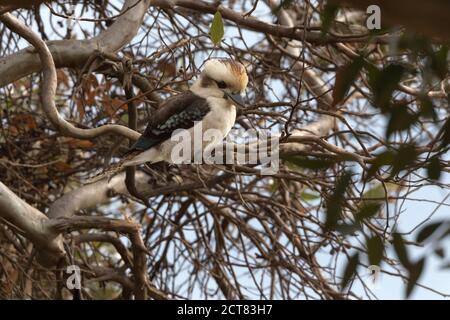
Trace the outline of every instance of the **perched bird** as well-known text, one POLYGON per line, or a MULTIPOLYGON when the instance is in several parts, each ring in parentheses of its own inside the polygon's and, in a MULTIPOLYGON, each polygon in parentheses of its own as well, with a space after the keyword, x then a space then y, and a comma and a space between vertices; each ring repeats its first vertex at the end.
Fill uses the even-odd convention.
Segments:
POLYGON ((201 126, 202 133, 211 128, 220 133, 212 143, 219 143, 228 134, 235 122, 236 116, 236 105, 243 105, 243 97, 248 81, 248 77, 244 66, 235 60, 227 59, 211 59, 206 62, 202 71, 197 79, 188 91, 182 93, 169 98, 161 105, 152 117, 142 135, 130 149, 122 160, 108 170, 110 175, 121 170, 123 167, 139 165, 147 162, 152 163, 163 161, 172 163, 171 155, 173 147, 178 143, 170 138, 177 129, 186 129, 194 140, 193 134, 195 126, 201 126))

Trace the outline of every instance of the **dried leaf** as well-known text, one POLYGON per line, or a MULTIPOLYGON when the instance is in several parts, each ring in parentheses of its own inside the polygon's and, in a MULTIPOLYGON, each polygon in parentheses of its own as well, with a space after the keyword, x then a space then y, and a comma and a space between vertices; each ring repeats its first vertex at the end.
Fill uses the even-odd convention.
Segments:
POLYGON ((84 105, 81 99, 76 99, 75 101, 77 109, 79 115, 79 119, 80 121, 84 118, 85 114, 85 110, 84 105))
POLYGON ((53 168, 57 171, 67 173, 72 171, 72 167, 67 163, 63 161, 57 161, 53 166, 53 168))
POLYGON ((63 85, 65 89, 66 88, 69 88, 69 78, 68 76, 63 69, 57 69, 57 81, 58 85, 63 85))
POLYGON ((77 148, 88 149, 94 147, 95 144, 91 141, 89 140, 77 139, 73 138, 69 138, 67 141, 67 144, 72 148, 77 148))

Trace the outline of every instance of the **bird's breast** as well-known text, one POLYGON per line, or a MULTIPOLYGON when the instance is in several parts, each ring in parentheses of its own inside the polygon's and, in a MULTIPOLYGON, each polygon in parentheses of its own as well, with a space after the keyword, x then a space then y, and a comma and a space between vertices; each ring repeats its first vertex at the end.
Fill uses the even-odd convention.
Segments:
MULTIPOLYGON (((190 146, 191 153, 183 156, 183 159, 190 159, 196 151, 196 146, 200 146, 202 150, 219 145, 229 132, 235 123, 236 115, 236 110, 235 106, 229 104, 227 100, 219 98, 207 98, 210 110, 204 117, 201 122, 197 123, 195 126, 188 129, 189 142, 190 146), (214 129, 213 134, 207 134, 208 129, 214 129)), ((182 131, 170 139, 167 140, 158 147, 160 158, 170 163, 174 163, 172 151, 180 142, 184 143, 185 134, 182 131)))
POLYGON ((236 109, 234 105, 230 105, 228 101, 222 98, 211 98, 213 97, 207 99, 211 110, 204 118, 202 122, 203 130, 213 129, 217 129, 221 131, 224 138, 229 132, 235 123, 236 115, 236 109))

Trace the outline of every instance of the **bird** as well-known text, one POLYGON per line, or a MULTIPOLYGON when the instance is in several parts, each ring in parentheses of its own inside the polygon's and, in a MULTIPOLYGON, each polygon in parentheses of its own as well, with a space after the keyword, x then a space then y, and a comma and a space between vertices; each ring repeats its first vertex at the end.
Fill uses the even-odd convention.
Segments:
POLYGON ((201 147, 203 149, 223 141, 235 124, 237 108, 246 106, 243 99, 248 82, 248 77, 245 66, 234 59, 222 58, 220 59, 210 59, 205 62, 202 71, 191 87, 186 91, 173 96, 164 101, 152 116, 143 133, 127 152, 124 158, 103 172, 99 178, 91 179, 92 183, 106 175, 111 176, 126 167, 140 165, 146 163, 155 163, 163 161, 174 164, 172 157, 172 150, 178 142, 170 138, 180 129, 184 129, 194 142, 194 129, 197 127, 201 129, 202 134, 210 129, 215 129, 216 135, 212 141, 208 144, 202 142, 201 147))

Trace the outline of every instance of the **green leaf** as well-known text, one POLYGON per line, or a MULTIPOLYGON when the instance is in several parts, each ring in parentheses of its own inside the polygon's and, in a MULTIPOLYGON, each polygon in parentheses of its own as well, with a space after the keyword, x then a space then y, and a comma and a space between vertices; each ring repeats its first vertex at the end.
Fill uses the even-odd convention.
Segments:
POLYGON ((345 236, 348 235, 353 235, 358 231, 361 229, 360 225, 355 223, 356 224, 349 224, 341 223, 337 223, 336 227, 335 225, 335 230, 339 232, 343 235, 345 236))
POLYGON ((379 265, 383 257, 383 253, 384 247, 383 242, 379 236, 374 236, 371 238, 367 239, 366 243, 368 255, 368 257, 370 265, 379 265))
POLYGON ((360 223, 365 219, 369 219, 378 213, 385 204, 385 198, 387 193, 391 189, 397 186, 394 184, 386 183, 384 184, 378 184, 367 191, 362 195, 362 200, 359 206, 359 208, 355 215, 355 220, 360 223))
POLYGON ((425 259, 423 258, 413 265, 410 266, 409 271, 409 275, 405 295, 407 299, 411 294, 413 290, 423 271, 423 270, 425 263, 425 259))
POLYGON ((341 215, 342 207, 343 202, 345 193, 349 186, 351 182, 351 173, 345 171, 337 180, 335 186, 335 190, 333 194, 327 199, 326 204, 327 209, 326 214, 325 228, 329 230, 334 229, 341 215))
POLYGON ((394 161, 396 155, 393 151, 389 150, 387 150, 377 155, 374 161, 374 162, 369 169, 367 173, 367 179, 368 179, 374 176, 377 171, 383 166, 388 165, 392 165, 394 161))
POLYGON ((436 121, 437 121, 436 107, 434 105, 431 99, 426 95, 420 95, 419 100, 420 108, 419 115, 423 117, 432 119, 436 121))
POLYGON ((441 222, 432 223, 427 225, 421 229, 417 235, 416 240, 418 243, 422 243, 432 235, 443 223, 443 221, 439 221, 441 222))
POLYGON ((396 90, 405 70, 403 66, 398 64, 390 64, 382 70, 378 70, 376 67, 372 67, 368 68, 369 81, 374 97, 374 106, 380 108, 384 112, 388 111, 389 109, 393 91, 396 90))
POLYGON ((403 170, 408 168, 410 165, 414 163, 418 155, 416 146, 412 144, 408 144, 410 145, 402 145, 399 149, 396 156, 395 157, 393 163, 393 167, 391 173, 391 177, 395 176, 396 175, 403 170))
POLYGON ((363 198, 364 200, 368 200, 380 198, 384 198, 385 196, 385 190, 382 184, 379 184, 374 187, 370 189, 363 194, 363 198))
POLYGON ((354 255, 350 257, 344 271, 342 278, 341 289, 343 290, 346 288, 350 281, 352 277, 355 273, 357 269, 357 266, 359 261, 359 257, 358 253, 355 253, 354 255))
POLYGON ((397 132, 403 131, 409 129, 413 123, 414 123, 418 120, 418 116, 409 112, 406 104, 398 104, 391 107, 390 112, 390 119, 389 119, 386 131, 386 139, 388 139, 392 133, 397 132))
POLYGON ((441 143, 440 148, 443 148, 450 144, 450 118, 449 116, 441 129, 443 133, 441 139, 441 143))
POLYGON ((355 217, 356 221, 361 222, 365 219, 371 218, 373 216, 379 211, 382 205, 380 202, 370 202, 366 203, 363 203, 359 210, 358 211, 355 215, 355 217))
POLYGON ((356 57, 351 63, 338 69, 336 76, 335 83, 333 91, 333 101, 332 105, 334 106, 338 104, 343 100, 352 84, 354 83, 358 75, 364 64, 364 58, 361 56, 356 57))
POLYGON ((435 180, 439 180, 441 173, 442 168, 441 166, 440 159, 437 157, 432 157, 429 161, 427 167, 427 172, 428 178, 435 180))
POLYGON ((322 11, 321 19, 322 23, 322 33, 323 35, 327 33, 331 26, 333 21, 334 21, 336 15, 339 7, 337 5, 329 3, 326 3, 323 10, 322 11))
POLYGON ((301 199, 305 200, 306 201, 312 201, 320 198, 320 195, 316 194, 314 194, 306 192, 302 192, 301 195, 301 199))
POLYGON ((224 27, 222 18, 221 13, 217 11, 214 16, 210 29, 210 36, 212 41, 216 46, 219 45, 224 35, 224 27))
POLYGON ((443 45, 442 45, 440 49, 437 51, 432 53, 431 56, 431 67, 432 69, 439 78, 443 79, 446 77, 448 70, 447 63, 448 51, 449 51, 447 46, 443 45))
POLYGON ((395 251, 397 255, 397 256, 404 267, 408 269, 411 264, 408 257, 408 253, 403 239, 401 235, 397 233, 393 233, 393 242, 395 251))
POLYGON ((128 123, 128 119, 129 119, 128 113, 124 113, 120 118, 120 120, 124 122, 124 123, 128 123))

